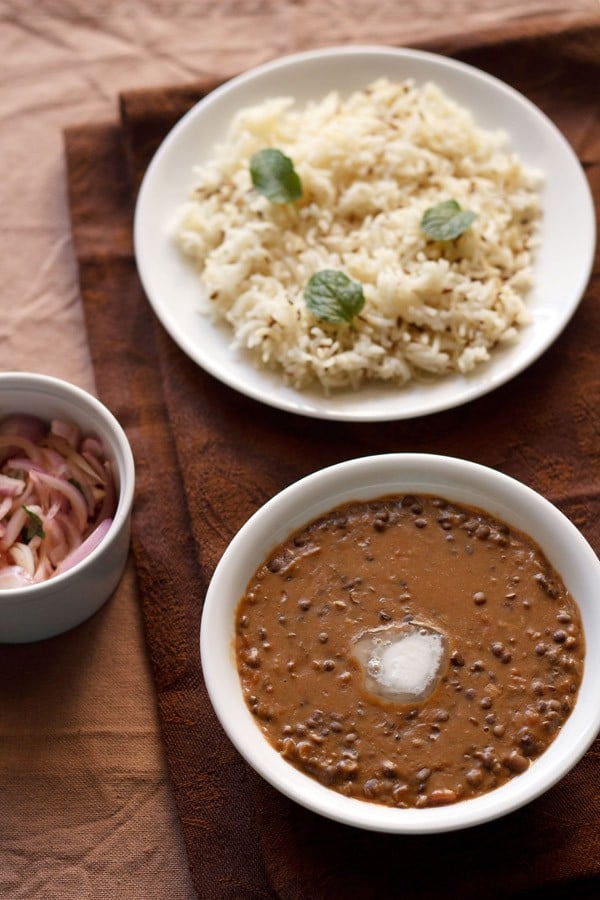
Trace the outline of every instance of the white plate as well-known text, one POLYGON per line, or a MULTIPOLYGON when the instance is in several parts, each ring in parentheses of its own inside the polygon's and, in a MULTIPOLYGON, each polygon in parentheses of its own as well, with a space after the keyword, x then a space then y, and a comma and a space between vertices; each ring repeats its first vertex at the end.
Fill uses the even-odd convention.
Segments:
POLYGON ((378 421, 409 418, 451 408, 483 395, 511 379, 538 358, 563 330, 579 303, 589 279, 595 248, 595 214, 590 189, 577 157, 559 130, 536 106, 506 84, 470 66, 435 54, 406 49, 367 46, 317 50, 286 57, 259 67, 227 82, 194 106, 167 135, 148 168, 137 201, 134 226, 135 255, 142 284, 155 313, 180 348, 210 374, 240 392, 272 406, 311 417, 355 421, 378 421), (319 98, 335 88, 346 94, 364 87, 378 76, 399 80, 412 77, 416 82, 435 81, 455 101, 471 110, 479 127, 505 130, 521 160, 544 171, 542 241, 535 262, 535 287, 527 300, 534 322, 522 331, 517 345, 494 352, 492 360, 469 376, 449 376, 427 385, 411 384, 406 387, 370 386, 325 397, 318 388, 301 392, 285 386, 278 375, 257 369, 243 355, 230 349, 231 334, 198 311, 201 287, 199 278, 177 249, 167 231, 176 209, 186 200, 194 183, 193 166, 212 156, 214 145, 222 140, 236 110, 274 96, 291 95, 300 103, 319 98))

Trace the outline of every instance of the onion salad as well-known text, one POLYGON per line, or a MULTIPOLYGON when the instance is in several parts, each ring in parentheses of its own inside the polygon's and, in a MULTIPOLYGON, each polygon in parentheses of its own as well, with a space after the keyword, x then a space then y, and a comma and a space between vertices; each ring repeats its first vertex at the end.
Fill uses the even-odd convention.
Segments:
POLYGON ((24 587, 45 581, 68 570, 87 556, 103 539, 111 525, 117 501, 113 471, 101 441, 95 436, 83 435, 76 424, 55 419, 49 425, 35 416, 14 414, 0 420, 0 590, 24 587))

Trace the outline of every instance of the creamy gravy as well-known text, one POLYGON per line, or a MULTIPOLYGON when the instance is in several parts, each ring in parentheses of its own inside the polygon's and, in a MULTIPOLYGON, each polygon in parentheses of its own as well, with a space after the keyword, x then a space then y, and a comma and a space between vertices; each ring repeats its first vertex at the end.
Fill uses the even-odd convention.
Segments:
POLYGON ((236 611, 236 656, 245 699, 265 736, 288 762, 343 795, 400 807, 419 807, 451 803, 487 792, 527 769, 552 741, 573 708, 583 669, 584 641, 578 607, 543 554, 530 538, 481 511, 428 496, 395 496, 344 505, 319 518, 276 547, 252 579, 236 611))

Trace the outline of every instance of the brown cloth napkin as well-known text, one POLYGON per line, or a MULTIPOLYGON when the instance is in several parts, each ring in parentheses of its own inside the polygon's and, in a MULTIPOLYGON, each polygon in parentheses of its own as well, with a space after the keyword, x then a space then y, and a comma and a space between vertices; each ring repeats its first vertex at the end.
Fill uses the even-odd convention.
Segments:
MULTIPOLYGON (((266 407, 232 391, 198 368, 177 348, 158 323, 140 288, 132 254, 131 223, 135 191, 151 155, 173 123, 212 85, 199 84, 124 94, 119 124, 82 126, 67 132, 68 186, 82 294, 99 394, 124 424, 132 443, 139 472, 132 541, 166 752, 195 887, 201 898, 350 898, 494 898, 522 896, 588 896, 600 887, 600 741, 561 783, 522 810, 476 829, 433 836, 391 836, 364 832, 325 820, 284 798, 251 771, 226 739, 211 709, 203 683, 199 658, 199 623, 204 594, 215 565, 235 532, 263 502, 302 475, 347 458, 389 451, 429 451, 469 458, 514 476, 547 496, 578 525, 596 550, 600 550, 600 477, 598 336, 600 332, 600 290, 598 258, 586 296, 564 333, 540 360, 506 386, 461 408, 408 422, 349 424, 308 420, 266 407)), ((480 34, 439 48, 506 80, 535 102, 559 125, 578 153, 598 201, 600 197, 600 123, 598 117, 600 70, 600 27, 561 32, 545 22, 543 30, 518 39, 480 34)), ((577 222, 564 222, 565 232, 577 230, 577 222)))

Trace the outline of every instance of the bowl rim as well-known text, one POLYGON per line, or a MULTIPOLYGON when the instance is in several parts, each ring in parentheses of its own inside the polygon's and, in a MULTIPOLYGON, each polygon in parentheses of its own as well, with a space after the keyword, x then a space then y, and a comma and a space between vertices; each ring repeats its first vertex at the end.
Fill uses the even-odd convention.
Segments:
MULTIPOLYGON (((216 567, 207 590, 200 624, 200 655, 204 679, 213 708, 228 738, 249 764, 270 784, 297 803, 332 820, 368 830, 392 833, 419 834, 452 831, 481 824, 507 814, 534 800, 566 775, 586 752, 600 729, 600 705, 590 702, 600 689, 600 665, 590 666, 591 655, 586 654, 581 682, 574 709, 559 733, 528 771, 488 793, 444 807, 404 810, 346 797, 326 787, 286 762, 265 738, 243 700, 233 649, 233 618, 238 602, 227 595, 234 569, 239 582, 241 570, 248 573, 244 587, 255 569, 246 568, 246 558, 254 556, 257 566, 269 550, 280 541, 277 535, 264 552, 264 535, 287 520, 286 535, 314 518, 316 508, 323 512, 345 502, 415 489, 406 479, 426 470, 426 480, 437 479, 441 481, 439 494, 458 501, 467 484, 470 492, 486 489, 492 496, 487 505, 473 500, 464 502, 495 514, 493 500, 507 491, 505 502, 514 505, 520 516, 532 510, 546 528, 554 529, 577 556, 579 566, 600 580, 600 561, 582 533, 554 504, 525 484, 497 470, 465 459, 429 453, 386 453, 343 461, 308 474, 276 494, 251 516, 232 539, 216 567), (408 487, 390 488, 391 473, 400 470, 408 487), (354 486, 363 479, 367 484, 366 494, 354 486), (228 635, 230 646, 222 652, 223 636, 228 635), (342 490, 338 489, 343 479, 355 480, 342 490), (294 506, 297 515, 285 514, 294 506)), ((600 639, 600 611, 590 612, 596 637, 600 639)), ((588 646, 588 623, 583 624, 588 646)), ((421 492, 435 494, 435 488, 421 492)))
POLYGON ((76 407, 82 407, 102 422, 105 431, 112 436, 111 442, 114 446, 114 461, 119 473, 119 498, 111 526, 101 542, 85 557, 68 570, 42 582, 21 587, 3 589, 0 593, 0 605, 38 601, 44 592, 55 592, 66 581, 81 571, 84 567, 92 564, 115 543, 122 528, 127 524, 133 504, 135 488, 135 464, 132 450, 125 431, 113 413, 94 395, 69 381, 53 376, 40 373, 12 371, 0 373, 0 405, 3 391, 34 393, 65 401, 76 407))

